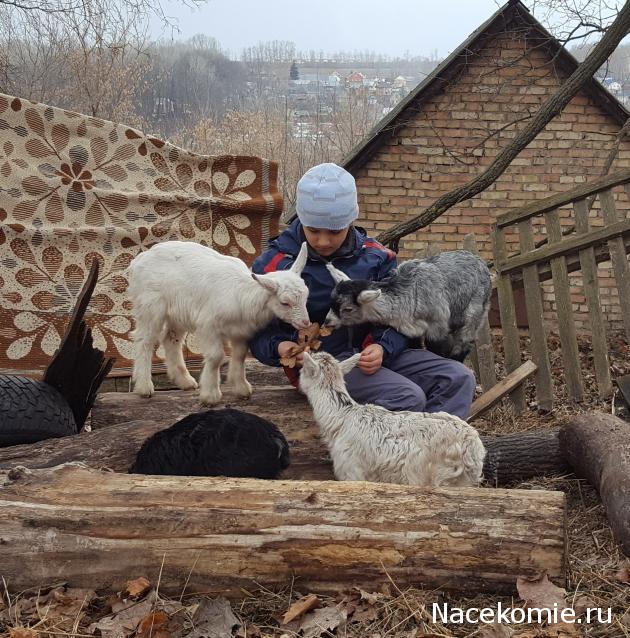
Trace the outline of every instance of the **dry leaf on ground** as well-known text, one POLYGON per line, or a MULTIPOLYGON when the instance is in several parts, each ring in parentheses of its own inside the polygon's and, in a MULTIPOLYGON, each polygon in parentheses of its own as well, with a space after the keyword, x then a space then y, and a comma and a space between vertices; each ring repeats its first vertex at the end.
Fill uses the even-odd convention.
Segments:
POLYGON ((615 581, 625 583, 630 583, 630 563, 627 562, 622 564, 614 575, 613 578, 615 581))
POLYGON ((141 598, 148 593, 151 588, 151 582, 146 578, 142 576, 134 580, 127 581, 125 589, 121 594, 121 598, 126 598, 137 599, 141 598))
POLYGON ((152 602, 146 599, 136 603, 120 604, 113 614, 107 616, 92 624, 88 628, 88 632, 93 633, 99 629, 102 638, 127 638, 133 634, 141 621, 144 618, 152 611, 152 602))
POLYGON ((304 614, 320 606, 320 599, 314 594, 309 594, 309 595, 293 603, 284 615, 282 619, 282 624, 285 625, 298 618, 304 614))
POLYGON ((515 632, 507 625, 503 623, 484 624, 478 634, 478 638, 511 638, 515 632))
POLYGON ((158 611, 150 614, 143 618, 139 624, 136 634, 136 638, 170 638, 171 634, 168 629, 169 617, 164 611, 158 611))
POLYGON ((186 635, 186 638, 232 638, 234 628, 240 627, 241 623, 232 611, 229 601, 222 597, 214 599, 203 599, 199 605, 193 617, 194 627, 192 631, 186 635))
POLYGON ((377 592, 367 592, 361 589, 359 589, 361 600, 365 600, 368 604, 372 605, 376 604, 380 600, 381 600, 385 597, 383 593, 377 592))
POLYGON ((13 628, 9 628, 9 638, 38 638, 38 632, 30 628, 24 627, 15 627, 13 628))
POLYGON ((565 600, 566 590, 555 585, 549 581, 546 572, 541 577, 533 579, 522 577, 517 577, 517 589, 520 596, 526 603, 527 607, 532 608, 541 608, 554 610, 554 603, 559 611, 567 607, 565 600))
POLYGON ((318 609, 307 614, 302 621, 299 629, 302 633, 303 638, 318 638, 323 635, 327 635, 346 621, 347 613, 335 606, 331 606, 318 609))
POLYGON ((579 595, 573 603, 573 608, 576 614, 576 616, 580 616, 585 613, 587 609, 592 608, 596 608, 597 606, 595 602, 592 599, 585 595, 579 595))

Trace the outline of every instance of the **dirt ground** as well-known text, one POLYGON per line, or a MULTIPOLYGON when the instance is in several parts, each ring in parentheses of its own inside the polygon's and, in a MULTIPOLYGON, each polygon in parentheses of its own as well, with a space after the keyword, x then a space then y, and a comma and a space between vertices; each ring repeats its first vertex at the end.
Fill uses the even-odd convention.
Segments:
MULTIPOLYGON (((208 600, 198 596, 187 596, 183 582, 181 596, 172 600, 159 595, 159 583, 144 586, 142 592, 101 592, 67 589, 63 584, 17 595, 4 591, 0 599, 0 638, 35 638, 39 635, 116 638, 226 638, 233 635, 243 638, 281 638, 332 636, 364 638, 416 638, 420 636, 477 636, 481 638, 594 636, 630 637, 630 564, 612 537, 599 497, 591 486, 570 475, 562 477, 545 477, 512 486, 517 488, 562 490, 568 497, 568 579, 566 591, 545 582, 519 584, 519 596, 503 598, 480 595, 473 597, 452 596, 442 591, 400 590, 393 581, 376 593, 353 590, 332 598, 301 590, 298 582, 290 583, 277 592, 261 588, 244 592, 240 601, 208 600), (452 608, 524 607, 524 598, 533 599, 540 604, 570 606, 580 615, 581 624, 492 625, 432 622, 432 603, 448 603, 452 608), (584 608, 599 608, 601 616, 586 624, 584 608), (289 609, 294 619, 283 617, 289 609)), ((504 403, 474 423, 483 434, 506 434, 512 432, 557 427, 573 414, 597 409, 627 419, 627 410, 617 389, 609 400, 598 399, 588 338, 579 339, 586 400, 580 405, 571 404, 566 395, 559 339, 553 335, 548 339, 557 402, 551 415, 537 413, 533 383, 527 382, 528 412, 518 416, 504 403)), ((612 337, 610 350, 613 379, 630 373, 628 345, 622 337, 612 337)), ((500 339, 495 337, 498 378, 503 377, 500 339)), ((521 345, 524 359, 528 358, 529 340, 522 336, 521 345)), ((142 575, 129 574, 130 581, 142 575)))

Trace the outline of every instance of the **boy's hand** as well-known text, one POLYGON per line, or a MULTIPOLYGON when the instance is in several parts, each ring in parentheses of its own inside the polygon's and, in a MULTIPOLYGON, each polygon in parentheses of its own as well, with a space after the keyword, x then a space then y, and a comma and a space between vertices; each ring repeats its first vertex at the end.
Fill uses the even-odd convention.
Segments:
MULTIPOLYGON (((302 367, 304 355, 302 350, 296 354, 293 353, 301 347, 297 343, 290 341, 283 341, 278 344, 278 355, 280 359, 287 359, 295 357, 295 367, 298 368, 302 367)), ((310 348, 306 347, 305 351, 310 352, 310 348)))
POLYGON ((371 375, 378 371, 382 366, 384 354, 384 348, 378 344, 371 344, 362 351, 357 367, 366 375, 371 375))

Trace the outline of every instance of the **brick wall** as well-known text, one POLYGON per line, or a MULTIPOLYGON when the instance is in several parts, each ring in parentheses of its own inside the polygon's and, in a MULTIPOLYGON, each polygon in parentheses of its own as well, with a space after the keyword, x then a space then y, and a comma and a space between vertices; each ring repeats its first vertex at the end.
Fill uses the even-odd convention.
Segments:
MULTIPOLYGON (((526 122, 528 117, 559 85, 568 74, 560 69, 543 47, 532 41, 521 27, 485 38, 477 54, 471 55, 466 65, 451 70, 447 87, 437 95, 426 97, 405 111, 407 122, 356 173, 361 212, 360 221, 373 235, 416 215, 441 195, 466 182, 483 170, 526 122)), ((446 212, 431 225, 401 241, 400 259, 423 255, 429 241, 443 251, 462 247, 465 233, 475 233, 482 256, 491 260, 490 227, 497 215, 600 176, 620 125, 591 94, 583 93, 574 97, 562 114, 552 121, 514 161, 508 170, 486 191, 446 212)), ((615 282, 608 264, 601 267, 601 301, 612 329, 621 328, 621 322, 615 282)), ((574 306, 578 328, 588 330, 588 323, 579 276, 573 276, 574 306)), ((623 142, 612 170, 630 167, 630 143, 623 142)), ((547 319, 553 320, 553 295, 546 285, 544 297, 547 319)), ((601 212, 597 203, 591 212, 593 226, 602 225, 601 212)), ((624 191, 617 195, 620 212, 630 208, 624 191)), ((561 211, 563 224, 572 224, 570 210, 561 211)), ((534 225, 535 240, 543 236, 539 223, 534 225)), ((517 234, 509 236, 513 245, 518 242, 517 234)))

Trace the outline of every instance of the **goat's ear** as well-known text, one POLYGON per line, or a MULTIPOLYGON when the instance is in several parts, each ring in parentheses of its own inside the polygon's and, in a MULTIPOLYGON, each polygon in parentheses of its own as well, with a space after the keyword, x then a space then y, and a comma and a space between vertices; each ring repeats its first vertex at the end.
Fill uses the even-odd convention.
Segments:
POLYGON ((307 370, 312 370, 317 368, 317 365, 315 361, 307 351, 304 351, 303 356, 303 369, 307 370))
POLYGON ((327 263, 326 266, 333 279, 335 283, 339 283, 343 281, 347 281, 351 279, 346 275, 346 274, 339 270, 334 267, 331 263, 327 263))
POLYGON ((306 263, 308 255, 307 243, 303 242, 299 253, 295 261, 290 270, 296 274, 300 275, 306 263))
POLYGON ((264 275, 258 275, 254 273, 251 273, 253 279, 262 286, 272 293, 276 293, 278 289, 278 283, 273 279, 264 275))
POLYGON ((361 353, 358 353, 343 361, 339 362, 340 369, 344 375, 348 374, 358 363, 361 357, 361 353))
POLYGON ((381 294, 381 289, 368 289, 359 293, 357 297, 358 303, 362 305, 373 301, 378 298, 381 294))

